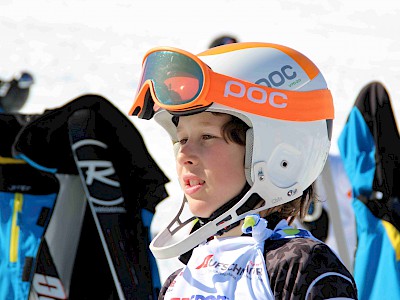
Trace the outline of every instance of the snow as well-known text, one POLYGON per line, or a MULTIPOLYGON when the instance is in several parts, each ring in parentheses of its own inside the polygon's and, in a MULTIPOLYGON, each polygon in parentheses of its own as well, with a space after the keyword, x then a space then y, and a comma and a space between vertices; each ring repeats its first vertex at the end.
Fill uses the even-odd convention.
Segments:
MULTIPOLYGON (((36 81, 29 100, 21 113, 41 113, 46 109, 56 108, 83 94, 90 93, 101 94, 126 113, 129 109, 136 90, 142 57, 148 49, 159 45, 173 46, 197 53, 207 48, 212 39, 221 34, 233 34, 241 41, 260 41, 281 44, 294 48, 311 58, 324 74, 334 98, 336 114, 333 133, 332 154, 338 154, 337 140, 352 106, 361 88, 372 81, 380 81, 385 85, 390 95, 396 116, 400 116, 400 41, 398 37, 400 2, 392 0, 372 1, 347 0, 329 1, 307 0, 300 1, 258 0, 249 1, 237 0, 207 0, 192 2, 181 0, 158 1, 154 0, 139 1, 125 0, 84 0, 52 1, 0 0, 0 29, 2 40, 0 44, 0 78, 9 79, 18 71, 27 70, 33 73, 36 81)), ((173 152, 166 134, 152 121, 146 121, 130 118, 142 133, 149 150, 171 181, 167 186, 170 197, 159 205, 154 222, 154 232, 159 231, 174 213, 182 195, 176 180, 173 152)), ((160 262, 160 272, 162 280, 178 265, 175 261, 160 262)))

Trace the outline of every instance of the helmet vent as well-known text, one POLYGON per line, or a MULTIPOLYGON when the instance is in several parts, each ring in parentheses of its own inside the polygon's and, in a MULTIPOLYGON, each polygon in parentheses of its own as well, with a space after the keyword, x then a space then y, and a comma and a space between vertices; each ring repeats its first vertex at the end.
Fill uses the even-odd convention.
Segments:
POLYGON ((286 168, 288 167, 288 162, 286 160, 282 160, 284 161, 281 161, 281 167, 286 168))

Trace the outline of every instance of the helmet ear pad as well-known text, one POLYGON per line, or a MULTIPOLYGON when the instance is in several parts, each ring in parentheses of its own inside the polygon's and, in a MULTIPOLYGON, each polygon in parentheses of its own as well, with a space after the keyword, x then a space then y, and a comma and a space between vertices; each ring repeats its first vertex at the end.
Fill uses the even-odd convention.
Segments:
MULTIPOLYGON (((281 143, 275 147, 267 162, 267 173, 271 182, 276 186, 280 188, 287 188, 294 185, 299 177, 302 166, 301 160, 303 159, 300 151, 291 145, 286 143, 281 143)), ((253 142, 254 136, 252 128, 249 128, 246 133, 246 145, 245 168, 246 179, 251 186, 253 182, 251 175, 253 155, 253 142)))
POLYGON ((257 185, 257 191, 266 201, 279 199, 279 204, 292 200, 298 197, 307 187, 313 183, 321 172, 327 156, 329 152, 330 142, 328 138, 326 122, 325 120, 310 122, 292 122, 271 119, 267 120, 254 115, 250 116, 252 127, 247 131, 246 138, 245 175, 250 186, 257 185))
POLYGON ((292 186, 297 183, 302 167, 302 156, 300 151, 291 145, 286 143, 282 143, 276 146, 268 160, 267 165, 267 173, 270 180, 274 185, 280 188, 287 188, 292 186))

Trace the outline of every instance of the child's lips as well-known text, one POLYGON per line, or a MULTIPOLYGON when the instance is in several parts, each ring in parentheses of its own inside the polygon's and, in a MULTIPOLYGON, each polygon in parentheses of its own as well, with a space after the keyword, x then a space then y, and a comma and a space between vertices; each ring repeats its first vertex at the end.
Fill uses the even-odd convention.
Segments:
POLYGON ((195 182, 194 182, 187 184, 185 184, 184 190, 185 194, 190 195, 192 195, 199 191, 203 186, 204 185, 204 181, 201 182, 199 181, 195 182))
POLYGON ((201 189, 205 183, 205 181, 195 176, 189 175, 187 175, 183 177, 184 183, 184 191, 187 195, 191 195, 195 193, 201 189))

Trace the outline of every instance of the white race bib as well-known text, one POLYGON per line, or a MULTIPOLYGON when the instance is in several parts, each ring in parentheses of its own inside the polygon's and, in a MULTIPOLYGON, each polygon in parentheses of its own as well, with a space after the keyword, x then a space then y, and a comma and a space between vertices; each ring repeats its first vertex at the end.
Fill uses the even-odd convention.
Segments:
POLYGON ((217 238, 199 246, 193 250, 192 256, 187 265, 171 284, 166 293, 164 299, 175 300, 234 300, 255 299, 259 300, 268 299, 275 299, 271 290, 265 263, 264 254, 264 242, 273 232, 266 228, 266 223, 260 222, 253 229, 253 236, 251 237, 245 236, 237 237, 217 238), (257 228, 258 234, 254 234, 257 228))

